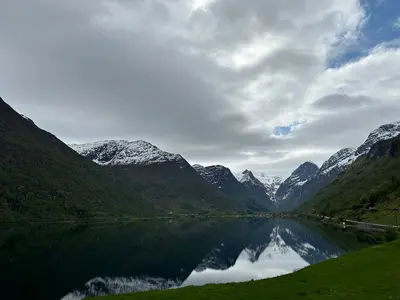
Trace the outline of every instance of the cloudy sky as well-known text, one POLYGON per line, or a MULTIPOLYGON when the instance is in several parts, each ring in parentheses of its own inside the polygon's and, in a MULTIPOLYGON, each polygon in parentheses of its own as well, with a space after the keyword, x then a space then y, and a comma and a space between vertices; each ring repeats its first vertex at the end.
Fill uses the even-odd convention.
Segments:
POLYGON ((165 150, 181 154, 192 163, 211 164, 224 164, 237 171, 245 168, 285 176, 306 159, 320 164, 340 148, 359 146, 371 130, 384 123, 400 120, 400 1, 392 0, 117 0, 0 0, 0 96, 21 113, 29 116, 41 127, 55 134, 66 143, 111 139, 146 140, 165 150))

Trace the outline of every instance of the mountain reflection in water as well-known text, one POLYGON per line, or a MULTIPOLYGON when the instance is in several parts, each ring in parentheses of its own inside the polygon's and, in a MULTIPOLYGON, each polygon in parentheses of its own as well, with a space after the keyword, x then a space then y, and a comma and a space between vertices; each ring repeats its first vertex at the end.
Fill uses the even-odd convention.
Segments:
POLYGON ((50 299, 76 300, 91 296, 173 288, 211 283, 239 282, 278 276, 330 258, 337 257, 349 251, 358 250, 368 245, 359 241, 356 235, 329 228, 322 228, 313 223, 304 224, 290 220, 253 220, 220 220, 157 222, 147 222, 123 225, 63 227, 51 228, 45 227, 33 229, 10 228, 0 231, 0 283, 5 299, 20 299, 24 298, 45 300, 50 299))

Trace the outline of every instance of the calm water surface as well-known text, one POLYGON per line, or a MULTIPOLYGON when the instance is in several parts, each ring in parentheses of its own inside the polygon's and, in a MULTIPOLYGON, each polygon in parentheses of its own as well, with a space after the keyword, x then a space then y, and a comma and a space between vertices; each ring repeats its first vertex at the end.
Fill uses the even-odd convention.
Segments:
POLYGON ((292 272, 303 267, 368 246, 359 236, 313 223, 306 223, 289 220, 228 220, 152 221, 131 224, 105 225, 91 225, 45 226, 24 228, 10 227, 0 229, 0 286, 3 299, 55 300, 82 299, 87 296, 111 294, 199 285, 210 283, 238 282, 272 277, 292 272))

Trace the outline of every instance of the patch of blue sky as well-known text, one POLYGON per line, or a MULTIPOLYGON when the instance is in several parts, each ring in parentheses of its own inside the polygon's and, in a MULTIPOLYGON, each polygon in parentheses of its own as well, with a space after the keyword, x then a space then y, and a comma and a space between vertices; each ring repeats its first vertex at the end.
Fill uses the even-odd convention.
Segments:
POLYGON ((380 45, 383 45, 387 48, 400 48, 400 0, 360 0, 360 4, 363 8, 365 12, 366 18, 364 22, 360 28, 359 35, 355 41, 346 47, 344 51, 329 60, 328 65, 329 68, 338 68, 350 62, 359 60, 361 58, 368 55, 373 49, 380 45))
POLYGON ((300 126, 300 122, 294 122, 294 123, 287 125, 282 126, 278 126, 274 127, 273 132, 274 135, 277 136, 281 137, 288 136, 290 133, 296 129, 299 124, 300 126))

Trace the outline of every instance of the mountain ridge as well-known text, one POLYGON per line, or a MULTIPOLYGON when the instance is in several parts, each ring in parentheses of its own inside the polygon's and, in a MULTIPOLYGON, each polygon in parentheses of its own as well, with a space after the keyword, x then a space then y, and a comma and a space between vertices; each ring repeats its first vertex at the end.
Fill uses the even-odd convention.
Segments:
POLYGON ((250 182, 244 181, 240 183, 230 170, 229 168, 221 165, 214 165, 205 167, 197 164, 192 166, 202 177, 226 194, 236 199, 249 209, 259 211, 268 211, 273 210, 273 205, 269 197, 265 191, 265 187, 251 174, 247 174, 254 181, 250 182))
POLYGON ((161 163, 169 161, 172 162, 185 162, 182 156, 178 154, 173 154, 162 150, 150 143, 142 140, 133 141, 121 140, 105 140, 92 143, 76 144, 70 144, 69 146, 75 151, 101 165, 109 165, 113 166, 118 165, 128 165, 133 164, 144 165, 156 163, 161 163))
POLYGON ((341 216, 361 221, 371 221, 389 224, 397 224, 397 219, 394 211, 400 206, 400 178, 398 170, 400 169, 400 135, 393 138, 379 141, 372 145, 367 154, 361 156, 344 172, 328 184, 325 188, 321 190, 309 201, 304 204, 297 210, 301 212, 311 212, 326 215, 341 216))
POLYGON ((113 165, 106 158, 104 162, 108 165, 99 165, 88 158, 79 154, 52 134, 36 126, 33 121, 17 112, 0 98, 0 221, 57 221, 102 218, 149 216, 164 215, 170 213, 186 213, 190 212, 205 213, 221 211, 228 212, 242 210, 240 204, 228 198, 208 183, 180 156, 166 156, 169 160, 152 164, 130 165, 113 165))
POLYGON ((400 135, 400 122, 393 122, 380 126, 371 132, 366 139, 357 149, 349 148, 345 148, 340 150, 334 154, 327 160, 326 160, 318 171, 302 185, 295 187, 291 194, 287 194, 289 205, 286 205, 281 201, 279 210, 291 210, 296 208, 300 205, 309 200, 318 192, 324 188, 338 176, 350 168, 357 159, 368 154, 370 150, 377 142, 391 139, 399 135, 400 135))
POLYGON ((294 204, 292 203, 291 198, 297 199, 298 195, 297 194, 300 187, 306 183, 310 178, 318 172, 319 168, 314 162, 306 161, 293 171, 291 175, 280 185, 275 195, 278 200, 279 209, 285 208, 283 209, 291 208, 294 204))

